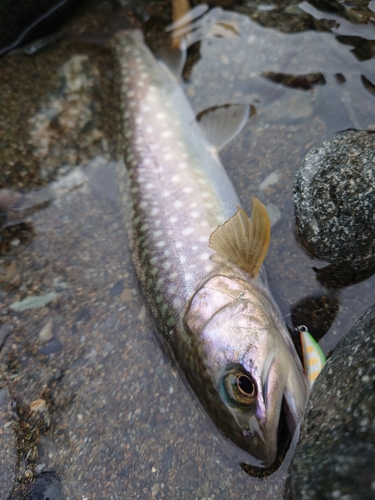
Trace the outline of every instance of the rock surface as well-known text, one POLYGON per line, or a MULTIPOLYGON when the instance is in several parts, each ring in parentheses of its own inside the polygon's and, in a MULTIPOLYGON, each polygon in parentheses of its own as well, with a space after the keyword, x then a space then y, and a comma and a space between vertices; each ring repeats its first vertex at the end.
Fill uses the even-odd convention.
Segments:
POLYGON ((375 455, 375 304, 353 327, 341 341, 314 384, 301 434, 301 438, 291 468, 291 484, 292 498, 308 500, 328 499, 338 498, 348 500, 366 500, 375 498, 375 471, 374 467, 375 455))
POLYGON ((13 487, 16 471, 17 460, 16 447, 16 438, 11 413, 9 410, 11 400, 8 389, 5 387, 0 389, 0 444, 0 489, 2 498, 7 498, 13 487))
POLYGON ((362 131, 349 131, 337 135, 323 142, 308 153, 295 175, 293 197, 297 226, 302 238, 314 255, 337 266, 350 265, 353 269, 364 270, 375 267, 375 227, 373 223, 375 215, 375 135, 362 131))

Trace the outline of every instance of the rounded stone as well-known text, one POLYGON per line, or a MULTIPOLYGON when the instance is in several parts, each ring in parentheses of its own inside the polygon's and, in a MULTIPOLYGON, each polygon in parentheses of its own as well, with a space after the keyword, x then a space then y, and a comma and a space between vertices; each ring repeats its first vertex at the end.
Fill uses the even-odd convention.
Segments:
POLYGON ((348 266, 358 270, 375 268, 375 135, 364 131, 349 131, 338 134, 323 142, 308 153, 297 172, 294 181, 293 199, 296 218, 297 229, 303 241, 314 256, 338 266, 348 266))
POLYGON ((291 495, 293 499, 315 500, 337 498, 349 500, 369 500, 375 498, 375 362, 375 304, 353 327, 339 343, 333 354, 328 360, 313 386, 301 432, 301 437, 291 467, 291 495))

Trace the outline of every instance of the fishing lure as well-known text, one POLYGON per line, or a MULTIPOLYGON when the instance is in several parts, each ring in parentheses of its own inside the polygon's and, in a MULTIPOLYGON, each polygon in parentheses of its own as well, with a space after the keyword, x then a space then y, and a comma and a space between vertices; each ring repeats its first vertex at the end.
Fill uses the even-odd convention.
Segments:
POLYGON ((300 333, 300 338, 302 347, 304 368, 305 368, 307 378, 310 389, 321 371, 326 361, 324 353, 319 345, 312 336, 305 325, 301 325, 295 329, 300 333))

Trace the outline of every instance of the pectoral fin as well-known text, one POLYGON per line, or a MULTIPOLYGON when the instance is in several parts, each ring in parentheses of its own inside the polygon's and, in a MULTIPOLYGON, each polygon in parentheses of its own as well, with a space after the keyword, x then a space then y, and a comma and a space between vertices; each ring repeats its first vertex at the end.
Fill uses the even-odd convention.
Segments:
POLYGON ((247 122, 249 117, 249 105, 227 105, 209 109, 197 116, 202 132, 208 141, 218 152, 234 138, 239 134, 247 122))
POLYGON ((257 199, 253 197, 252 214, 251 222, 242 208, 237 207, 237 213, 219 227, 210 235, 209 246, 219 254, 227 258, 242 269, 250 274, 254 277, 257 275, 265 257, 268 249, 270 238, 270 221, 265 206, 257 199))

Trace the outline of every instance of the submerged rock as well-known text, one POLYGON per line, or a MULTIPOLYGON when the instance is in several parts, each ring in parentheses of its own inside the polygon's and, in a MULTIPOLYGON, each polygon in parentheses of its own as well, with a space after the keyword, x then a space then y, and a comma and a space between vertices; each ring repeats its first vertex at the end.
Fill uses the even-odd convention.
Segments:
POLYGON ((55 472, 50 471, 43 473, 39 476, 31 489, 27 498, 27 500, 64 500, 62 488, 61 481, 58 475, 55 472))
POLYGON ((366 500, 375 498, 375 308, 375 304, 353 327, 341 341, 321 372, 313 387, 301 433, 301 438, 291 468, 291 490, 293 499, 316 500, 334 498, 349 500, 366 500))
POLYGON ((295 176, 293 198, 298 231, 309 249, 317 257, 338 266, 350 266, 354 269, 361 270, 375 268, 375 154, 375 135, 365 132, 348 131, 330 138, 311 150, 305 158, 295 176))

